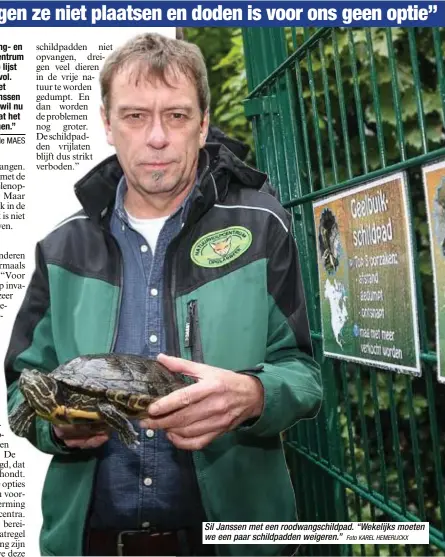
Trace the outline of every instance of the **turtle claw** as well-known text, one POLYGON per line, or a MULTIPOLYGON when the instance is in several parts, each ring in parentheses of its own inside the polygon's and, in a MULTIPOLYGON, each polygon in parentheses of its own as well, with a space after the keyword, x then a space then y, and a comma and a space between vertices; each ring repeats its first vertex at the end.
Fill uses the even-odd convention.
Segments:
POLYGON ((137 449, 140 445, 141 444, 139 440, 136 439, 132 441, 130 445, 129 443, 128 446, 130 449, 137 449))
POLYGON ((118 431, 118 436, 121 442, 130 448, 136 448, 140 445, 140 441, 137 439, 138 435, 138 434, 132 427, 132 432, 129 428, 122 431, 118 431))
POLYGON ((99 403, 98 408, 105 422, 117 431, 119 440, 124 444, 128 446, 132 445, 137 440, 138 434, 129 420, 110 403, 99 403))

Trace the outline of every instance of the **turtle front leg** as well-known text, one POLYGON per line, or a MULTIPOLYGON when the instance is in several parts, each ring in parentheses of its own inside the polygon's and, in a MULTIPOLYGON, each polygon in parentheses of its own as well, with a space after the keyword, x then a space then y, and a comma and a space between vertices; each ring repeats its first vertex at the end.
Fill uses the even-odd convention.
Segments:
POLYGON ((26 400, 21 403, 9 417, 9 422, 11 431, 20 437, 24 437, 28 432, 31 425, 32 421, 36 415, 34 409, 30 406, 26 400))
POLYGON ((105 422, 117 431, 120 441, 129 446, 134 445, 138 445, 139 441, 137 440, 138 434, 129 420, 124 416, 111 404, 103 402, 98 404, 98 409, 105 422))

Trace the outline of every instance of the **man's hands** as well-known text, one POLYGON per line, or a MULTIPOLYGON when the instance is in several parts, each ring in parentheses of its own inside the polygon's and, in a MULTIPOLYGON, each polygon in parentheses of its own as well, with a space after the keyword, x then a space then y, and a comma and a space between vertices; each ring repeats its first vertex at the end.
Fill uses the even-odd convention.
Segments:
POLYGON ((192 450, 202 449, 217 437, 228 431, 232 430, 247 419, 260 416, 263 408, 264 394, 261 382, 255 377, 160 354, 157 360, 173 372, 178 372, 196 378, 197 382, 176 391, 151 404, 148 409, 148 416, 139 422, 142 428, 166 430, 167 436, 177 448, 192 450))
MULTIPOLYGON (((147 416, 141 420, 140 427, 150 429, 164 429, 169 439, 178 449, 199 450, 224 433, 234 429, 246 420, 260 416, 263 408, 264 394, 261 382, 255 377, 160 354, 157 360, 173 372, 177 372, 196 378, 197 382, 176 391, 149 405, 147 416)), ((102 423, 88 425, 53 425, 53 434, 69 448, 92 449, 98 448, 110 439, 110 431, 107 425, 102 423)))
POLYGON ((69 448, 92 449, 97 448, 107 441, 110 437, 107 424, 93 424, 91 425, 65 425, 57 426, 53 425, 53 431, 55 436, 60 440, 69 448))

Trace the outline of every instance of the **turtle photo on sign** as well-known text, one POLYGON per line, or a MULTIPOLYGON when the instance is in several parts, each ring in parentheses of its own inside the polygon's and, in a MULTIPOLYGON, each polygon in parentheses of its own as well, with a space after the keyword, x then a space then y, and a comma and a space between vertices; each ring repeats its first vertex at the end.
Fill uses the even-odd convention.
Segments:
POLYGON ((334 274, 339 266, 340 254, 340 242, 338 225, 334 213, 328 208, 322 212, 319 225, 319 233, 318 237, 320 250, 324 266, 328 274, 334 274))
POLYGON ((137 433, 129 419, 135 419, 145 414, 149 406, 153 401, 187 385, 180 375, 171 373, 168 369, 157 361, 134 355, 103 354, 80 356, 58 367, 50 373, 43 373, 37 370, 23 370, 19 380, 19 387, 25 399, 10 417, 11 430, 19 436, 25 436, 37 415, 57 425, 81 423, 97 423, 99 427, 105 424, 116 430, 121 441, 128 446, 138 444, 137 433))

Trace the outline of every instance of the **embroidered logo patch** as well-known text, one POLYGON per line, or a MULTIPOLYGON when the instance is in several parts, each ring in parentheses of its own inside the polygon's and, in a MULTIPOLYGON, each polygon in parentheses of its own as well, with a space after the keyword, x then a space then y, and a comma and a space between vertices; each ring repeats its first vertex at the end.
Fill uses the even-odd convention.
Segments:
POLYGON ((191 251, 191 259, 196 265, 207 268, 220 267, 227 264, 241 256, 250 246, 252 242, 252 234, 246 227, 234 226, 228 228, 208 233, 197 240, 194 244, 191 251))

